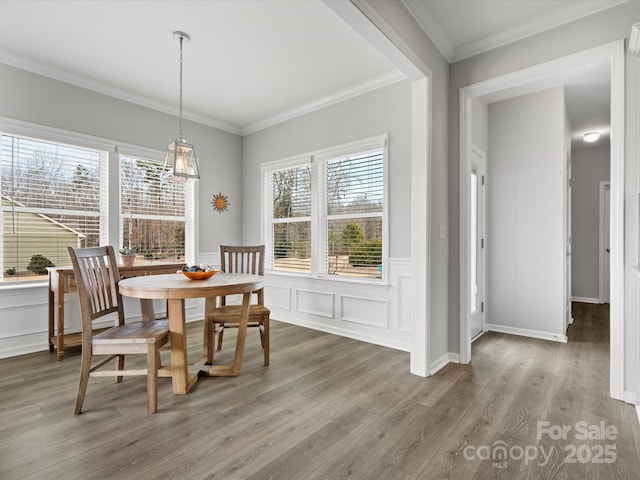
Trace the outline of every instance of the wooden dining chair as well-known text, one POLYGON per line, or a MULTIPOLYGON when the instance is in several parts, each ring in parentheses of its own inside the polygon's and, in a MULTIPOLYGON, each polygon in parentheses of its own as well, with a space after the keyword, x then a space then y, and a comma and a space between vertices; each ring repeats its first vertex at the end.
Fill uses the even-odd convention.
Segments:
POLYGON ((116 382, 122 382, 122 375, 147 375, 148 412, 153 413, 157 412, 157 381, 160 364, 159 350, 169 339, 169 322, 156 320, 126 324, 121 296, 118 289, 119 273, 113 246, 91 248, 68 248, 72 263, 79 296, 82 321, 82 342, 81 375, 75 409, 76 415, 81 413, 89 378, 101 376, 114 376, 116 382), (147 368, 124 370, 125 354, 147 354, 147 368), (115 325, 99 332, 94 332, 93 322, 104 319, 109 315, 114 317, 115 325), (96 371, 114 359, 116 369, 96 371), (106 356, 93 363, 95 355, 106 356))
MULTIPOLYGON (((217 342, 217 350, 221 349, 224 332, 225 328, 238 328, 241 310, 241 305, 227 305, 226 297, 222 296, 220 300, 220 304, 206 313, 203 341, 207 363, 213 363, 215 346, 217 342)), ((221 271, 229 273, 243 273, 264 275, 264 259, 265 249, 264 245, 254 246, 230 246, 220 245, 221 271)), ((269 365, 269 325, 270 311, 264 304, 264 291, 260 289, 252 294, 256 295, 257 301, 250 304, 249 309, 249 318, 248 327, 258 327, 260 338, 264 354, 264 365, 269 365)))

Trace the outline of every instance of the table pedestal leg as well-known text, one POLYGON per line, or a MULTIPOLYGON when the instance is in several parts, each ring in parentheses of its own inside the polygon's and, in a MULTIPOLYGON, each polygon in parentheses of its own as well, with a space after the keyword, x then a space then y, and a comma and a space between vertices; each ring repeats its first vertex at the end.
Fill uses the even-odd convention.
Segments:
POLYGON ((168 311, 170 330, 171 354, 171 366, 160 371, 158 375, 165 376, 168 369, 172 378, 172 386, 174 394, 187 394, 191 387, 196 383, 198 376, 197 372, 190 373, 188 369, 185 324, 184 299, 172 299, 168 301, 168 311))

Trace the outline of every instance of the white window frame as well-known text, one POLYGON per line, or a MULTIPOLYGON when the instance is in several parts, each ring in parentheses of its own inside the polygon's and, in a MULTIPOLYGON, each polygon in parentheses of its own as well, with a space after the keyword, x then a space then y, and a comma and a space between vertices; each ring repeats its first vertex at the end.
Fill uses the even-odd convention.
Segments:
POLYGON ((266 248, 267 261, 265 267, 266 273, 281 276, 300 277, 339 282, 375 284, 388 284, 389 235, 388 206, 388 133, 284 159, 263 163, 261 167, 261 182, 263 205, 261 223, 261 238, 266 248), (323 273, 322 269, 324 260, 321 256, 321 246, 327 239, 326 224, 326 178, 324 174, 326 162, 333 159, 365 153, 374 150, 383 150, 383 192, 384 196, 382 218, 382 278, 340 276, 323 273), (272 180, 274 171, 306 165, 311 165, 311 269, 310 273, 276 270, 271 268, 273 260, 273 247, 270 233, 273 219, 273 189, 272 180))
MULTIPOLYGON (((126 156, 150 160, 163 164, 165 160, 165 153, 158 150, 140 148, 140 147, 123 146, 117 148, 117 160, 118 174, 117 178, 118 206, 118 238, 121 245, 125 245, 125 240, 123 235, 124 229, 124 218, 122 213, 122 206, 121 202, 122 196, 120 191, 121 185, 119 173, 120 171, 120 156, 126 156)), ((195 186, 198 182, 188 181, 185 186, 185 263, 194 264, 196 255, 194 250, 195 228, 195 186)), ((168 218, 168 220, 173 220, 173 218, 168 218)))
MULTIPOLYGON (((100 245, 111 245, 117 250, 122 241, 120 199, 119 155, 130 155, 153 159, 164 159, 164 153, 159 151, 121 142, 22 121, 0 116, 0 132, 7 135, 26 137, 47 142, 58 143, 84 148, 100 150, 108 152, 108 160, 106 165, 101 165, 100 245)), ((185 262, 194 264, 195 254, 198 249, 197 239, 198 235, 196 218, 199 210, 196 200, 198 196, 198 182, 187 182, 187 187, 185 193, 185 262)), ((0 282, 0 290, 7 289, 26 288, 46 284, 46 280, 34 282, 0 282)), ((0 255, 0 272, 3 272, 3 259, 0 255)), ((0 248, 3 241, 0 237, 0 248)))

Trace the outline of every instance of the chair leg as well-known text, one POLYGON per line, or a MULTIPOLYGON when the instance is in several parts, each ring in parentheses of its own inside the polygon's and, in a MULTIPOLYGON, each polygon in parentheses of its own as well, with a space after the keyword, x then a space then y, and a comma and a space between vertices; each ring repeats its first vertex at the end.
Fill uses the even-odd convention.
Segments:
POLYGON ((206 358, 206 364, 213 364, 213 345, 215 338, 214 330, 215 332, 215 326, 211 320, 205 316, 204 324, 203 343, 203 354, 206 358))
POLYGON ((158 393, 157 388, 159 355, 158 346, 154 343, 150 343, 148 346, 147 363, 148 361, 147 370, 147 384, 148 406, 148 411, 152 414, 157 412, 157 401, 158 393))
POLYGON ((264 331, 262 335, 262 341, 264 353, 264 365, 268 367, 270 360, 270 350, 269 321, 269 316, 265 316, 263 323, 263 327, 264 331))
POLYGON ((224 323, 222 323, 221 322, 220 327, 218 334, 217 350, 220 351, 221 349, 223 337, 224 329, 224 323))
MULTIPOLYGON (((118 354, 120 355, 117 355, 115 360, 116 366, 115 365, 116 370, 124 370, 125 356, 122 354, 118 354)), ((123 376, 118 376, 115 378, 115 382, 118 383, 122 382, 123 378, 123 376)))
POLYGON ((91 362, 91 353, 90 348, 82 348, 81 367, 81 372, 79 386, 76 403, 75 407, 74 414, 77 415, 81 413, 84 400, 89 379, 90 374, 91 362))

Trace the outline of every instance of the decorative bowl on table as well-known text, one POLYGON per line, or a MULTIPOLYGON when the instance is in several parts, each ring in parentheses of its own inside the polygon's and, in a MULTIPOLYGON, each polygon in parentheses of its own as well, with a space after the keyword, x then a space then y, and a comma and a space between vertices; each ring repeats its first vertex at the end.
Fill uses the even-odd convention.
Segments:
POLYGON ((202 264, 199 266, 194 266, 190 267, 188 266, 184 266, 181 271, 185 276, 192 280, 204 280, 212 277, 217 271, 207 265, 202 264))

